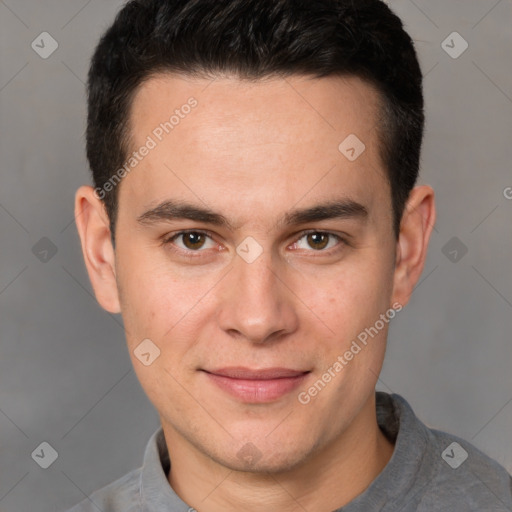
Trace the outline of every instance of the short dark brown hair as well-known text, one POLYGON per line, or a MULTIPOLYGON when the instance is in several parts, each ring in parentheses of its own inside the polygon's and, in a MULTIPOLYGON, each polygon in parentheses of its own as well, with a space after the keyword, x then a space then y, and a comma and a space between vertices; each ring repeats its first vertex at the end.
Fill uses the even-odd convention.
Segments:
MULTIPOLYGON (((135 92, 144 81, 159 72, 171 72, 208 77, 224 74, 252 80, 271 76, 310 75, 318 78, 336 75, 352 75, 360 77, 376 87, 383 100, 379 118, 380 152, 391 188, 394 232, 398 237, 400 223, 407 198, 417 179, 424 125, 422 76, 413 43, 399 19, 383 1, 376 0, 132 0, 125 5, 102 37, 94 53, 88 77, 87 154, 95 185, 101 188, 124 163, 129 152, 128 148, 130 108, 135 92)), ((118 202, 118 187, 113 187, 102 199, 108 212, 113 243, 118 202)))

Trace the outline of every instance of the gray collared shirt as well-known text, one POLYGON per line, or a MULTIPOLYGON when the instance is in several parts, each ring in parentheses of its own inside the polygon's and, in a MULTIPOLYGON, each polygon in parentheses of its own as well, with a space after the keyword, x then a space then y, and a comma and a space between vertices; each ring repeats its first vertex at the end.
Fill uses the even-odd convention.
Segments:
MULTIPOLYGON (((367 512, 371 511, 394 512, 489 511, 512 512, 512 479, 505 469, 466 441, 446 433, 429 428, 418 419, 407 402, 400 395, 377 392, 377 417, 379 425, 385 434, 395 442, 394 454, 384 469, 365 491, 348 504, 334 512, 367 512)), ((170 462, 163 431, 160 427, 151 437, 146 448, 142 467, 134 470, 91 495, 67 512, 191 512, 195 510, 180 499, 167 480, 170 462)))

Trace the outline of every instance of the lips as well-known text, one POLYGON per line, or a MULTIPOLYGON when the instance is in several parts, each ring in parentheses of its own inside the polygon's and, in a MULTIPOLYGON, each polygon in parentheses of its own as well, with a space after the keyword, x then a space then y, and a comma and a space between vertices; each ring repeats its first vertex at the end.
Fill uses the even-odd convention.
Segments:
POLYGON ((203 370, 209 381, 217 386, 216 387, 243 403, 248 403, 252 404, 273 402, 283 397, 301 385, 311 371, 304 371, 278 367, 262 369, 250 369, 242 367, 230 367, 211 370, 207 371, 203 370))
POLYGON ((242 367, 229 367, 213 370, 205 370, 207 373, 235 379, 252 380, 266 380, 296 377, 309 372, 278 367, 272 368, 254 370, 242 367))

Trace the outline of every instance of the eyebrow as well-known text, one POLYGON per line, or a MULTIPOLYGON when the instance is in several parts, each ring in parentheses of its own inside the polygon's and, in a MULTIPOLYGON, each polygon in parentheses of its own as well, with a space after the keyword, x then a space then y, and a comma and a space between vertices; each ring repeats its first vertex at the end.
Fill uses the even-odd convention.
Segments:
MULTIPOLYGON (((210 224, 220 227, 224 227, 233 231, 237 228, 223 215, 208 208, 180 201, 166 200, 137 217, 137 222, 143 225, 148 225, 164 221, 170 221, 184 219, 210 224)), ((277 222, 278 226, 283 225, 290 226, 331 219, 353 219, 366 221, 368 217, 368 211, 366 207, 359 203, 350 199, 344 198, 337 200, 333 200, 306 208, 293 210, 287 213, 277 222)))

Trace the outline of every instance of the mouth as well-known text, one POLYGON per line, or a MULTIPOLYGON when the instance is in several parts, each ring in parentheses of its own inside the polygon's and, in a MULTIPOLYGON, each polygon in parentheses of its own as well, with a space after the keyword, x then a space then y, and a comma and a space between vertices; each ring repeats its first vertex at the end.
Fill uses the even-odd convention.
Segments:
POLYGON ((311 371, 297 370, 278 367, 262 369, 252 369, 241 367, 230 367, 211 370, 200 370, 206 374, 208 380, 219 388, 233 397, 244 403, 266 403, 275 401, 294 390, 301 385, 311 371))

